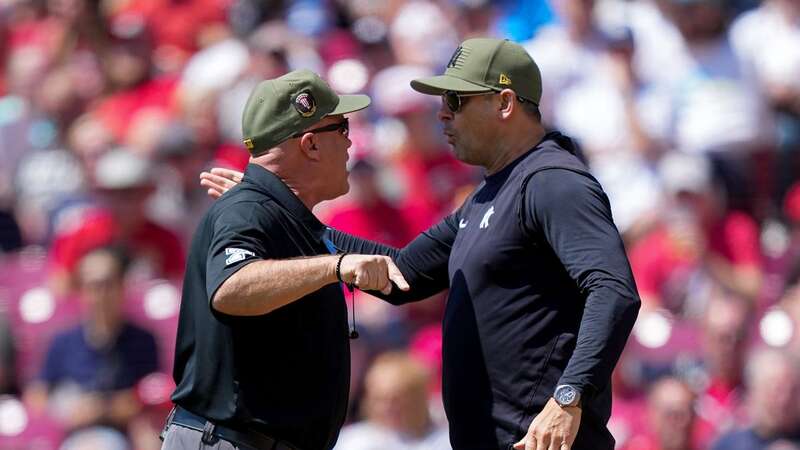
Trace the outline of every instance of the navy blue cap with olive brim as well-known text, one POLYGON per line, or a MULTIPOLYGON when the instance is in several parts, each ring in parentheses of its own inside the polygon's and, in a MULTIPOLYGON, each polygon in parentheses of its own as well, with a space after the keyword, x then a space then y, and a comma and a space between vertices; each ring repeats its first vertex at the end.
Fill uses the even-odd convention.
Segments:
POLYGON ((312 71, 303 69, 290 72, 278 78, 262 81, 255 87, 247 101, 242 118, 242 127, 244 143, 251 155, 256 156, 266 153, 270 149, 319 122, 328 116, 350 113, 366 108, 372 100, 366 95, 337 95, 324 80, 312 71))

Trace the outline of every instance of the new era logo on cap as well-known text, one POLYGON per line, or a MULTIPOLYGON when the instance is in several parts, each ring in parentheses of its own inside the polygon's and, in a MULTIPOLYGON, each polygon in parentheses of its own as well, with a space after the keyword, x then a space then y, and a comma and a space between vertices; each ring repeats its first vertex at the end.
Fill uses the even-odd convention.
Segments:
POLYGON ((506 74, 502 73, 501 72, 499 79, 499 84, 502 85, 511 85, 512 83, 511 81, 506 74))

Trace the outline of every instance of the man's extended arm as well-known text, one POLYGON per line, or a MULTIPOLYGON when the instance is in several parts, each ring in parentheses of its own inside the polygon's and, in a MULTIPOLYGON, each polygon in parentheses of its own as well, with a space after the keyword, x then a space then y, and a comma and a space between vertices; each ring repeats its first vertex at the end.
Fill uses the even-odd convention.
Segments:
MULTIPOLYGON (((455 214, 447 217, 421 234, 403 249, 399 249, 361 238, 333 229, 331 229, 330 237, 336 248, 342 252, 388 256, 393 259, 412 288, 407 292, 394 291, 391 295, 383 296, 371 291, 371 293, 394 304, 400 304, 424 299, 445 289, 450 285, 447 269, 450 251, 455 238, 457 229, 456 225, 457 221, 455 214)), ((237 171, 223 168, 215 168, 200 174, 201 185, 207 188, 209 196, 216 199, 241 181, 243 174, 237 171)))
POLYGON ((400 304, 425 299, 448 288, 449 284, 448 267, 449 255, 456 236, 455 215, 451 215, 422 233, 404 248, 399 249, 357 237, 331 228, 331 239, 339 251, 389 256, 394 262, 411 287, 408 291, 395 290, 387 296, 372 291, 371 294, 395 304, 400 304))
MULTIPOLYGON (((338 282, 336 268, 339 258, 338 254, 316 257, 282 260, 268 260, 254 261, 232 275, 222 284, 213 297, 212 302, 214 309, 229 315, 245 316, 265 314, 301 298, 329 284, 338 282)), ((397 268, 388 257, 368 255, 347 255, 341 261, 340 270, 342 279, 366 291, 375 290, 389 295, 393 281, 401 290, 407 290, 408 286, 397 268)))
POLYGON ((281 251, 279 242, 286 237, 280 234, 281 223, 273 208, 254 202, 240 202, 228 206, 214 219, 212 236, 206 263, 206 288, 211 308, 227 315, 241 316, 260 315, 265 314, 303 297, 327 285, 338 282, 337 265, 342 280, 363 290, 391 292, 393 282, 401 289, 408 289, 407 283, 389 257, 378 255, 334 255, 299 257, 288 257, 281 251))

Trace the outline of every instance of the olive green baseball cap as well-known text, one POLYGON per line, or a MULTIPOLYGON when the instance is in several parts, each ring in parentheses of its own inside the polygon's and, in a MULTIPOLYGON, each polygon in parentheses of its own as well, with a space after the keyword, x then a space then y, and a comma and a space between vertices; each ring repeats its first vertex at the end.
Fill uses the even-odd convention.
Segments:
POLYGON ((499 91, 506 88, 514 90, 517 95, 538 105, 542 95, 542 86, 540 70, 532 58, 522 46, 511 41, 491 38, 473 38, 465 41, 457 48, 450 60, 443 75, 421 78, 411 81, 412 88, 424 94, 440 95, 447 91, 469 93, 490 91, 499 91))
POLYGON ((255 87, 246 103, 242 119, 242 127, 244 144, 252 155, 259 155, 285 141, 295 134, 307 129, 327 116, 349 113, 366 108, 372 100, 366 95, 337 95, 324 80, 312 71, 303 69, 290 72, 278 78, 262 81, 255 87))

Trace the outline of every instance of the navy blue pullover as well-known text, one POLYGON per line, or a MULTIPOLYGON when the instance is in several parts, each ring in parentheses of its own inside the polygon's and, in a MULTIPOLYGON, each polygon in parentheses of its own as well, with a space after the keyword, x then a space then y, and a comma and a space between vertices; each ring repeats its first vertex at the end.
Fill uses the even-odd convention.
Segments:
POLYGON ((573 449, 613 450, 615 443, 606 426, 611 410, 610 377, 635 321, 640 303, 620 236, 613 222, 606 194, 576 155, 572 140, 558 133, 550 133, 534 148, 480 184, 459 209, 399 251, 333 230, 332 240, 341 251, 379 254, 391 255, 413 289, 406 293, 396 290, 386 300, 398 304, 418 300, 450 287, 443 324, 443 399, 450 427, 451 442, 455 450, 480 449, 506 449, 524 436, 533 418, 540 412, 558 384, 569 383, 583 391, 583 418, 573 449))

